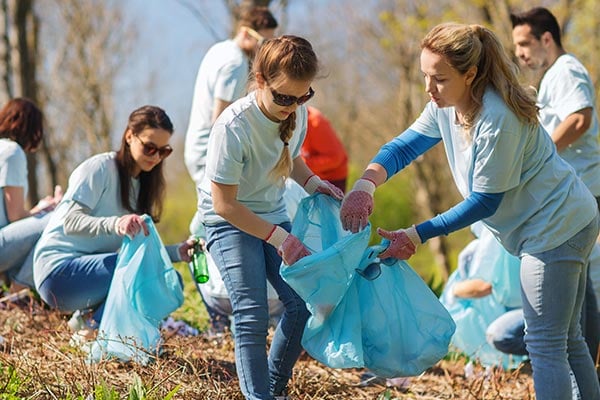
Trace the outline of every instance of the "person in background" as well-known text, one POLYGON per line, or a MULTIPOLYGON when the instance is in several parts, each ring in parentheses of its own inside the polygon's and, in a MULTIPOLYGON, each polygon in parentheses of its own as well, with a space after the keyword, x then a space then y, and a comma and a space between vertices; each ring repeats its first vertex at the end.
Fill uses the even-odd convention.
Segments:
POLYGON ((36 151, 44 135, 42 112, 33 102, 25 98, 16 98, 9 101, 0 111, 0 254, 0 273, 6 273, 10 286, 10 291, 15 292, 24 288, 33 288, 33 249, 49 219, 51 211, 62 198, 62 189, 57 185, 53 196, 47 196, 31 209, 26 209, 25 204, 28 188, 26 153, 31 153, 36 151))
POLYGON ((315 95, 311 85, 318 72, 318 60, 309 41, 296 36, 284 36, 268 40, 259 48, 252 70, 256 89, 227 108, 215 122, 209 138, 206 173, 201 185, 199 206, 207 236, 207 247, 222 276, 233 307, 233 316, 236 368, 242 393, 249 400, 286 398, 286 390, 294 365, 302 350, 301 338, 309 313, 304 302, 287 284, 279 274, 281 262, 290 266, 310 252, 290 231, 291 226, 283 198, 286 178, 291 177, 309 193, 321 192, 341 200, 343 193, 328 181, 323 181, 308 168, 299 153, 306 131, 307 110, 304 104, 315 95), (267 281, 273 286, 285 308, 274 334, 268 356, 266 351, 268 326, 267 281))
POLYGON ((345 192, 348 172, 348 157, 345 149, 329 120, 317 109, 311 106, 307 106, 308 114, 308 118, 306 138, 301 149, 301 155, 308 167, 318 175, 322 179, 327 180, 345 192))
MULTIPOLYGON (((173 126, 169 117, 161 108, 154 106, 144 106, 132 111, 122 137, 120 149, 116 152, 108 152, 95 155, 81 163, 70 176, 68 187, 63 199, 54 212, 36 247, 34 258, 34 276, 35 286, 43 301, 52 307, 65 312, 92 310, 93 314, 88 320, 88 332, 76 332, 81 336, 90 338, 100 321, 104 302, 108 293, 116 264, 118 251, 125 235, 132 237, 139 233, 148 234, 148 228, 142 217, 145 213, 157 222, 160 218, 166 188, 163 173, 163 160, 173 151, 169 144, 173 131, 173 126)), ((194 240, 187 240, 177 245, 167 246, 167 251, 172 261, 190 261, 188 250, 194 246, 194 240)))
MULTIPOLYGON (((460 351, 468 355, 470 360, 476 360, 486 367, 499 366, 505 369, 516 368, 524 358, 505 355, 488 343, 486 332, 490 324, 507 313, 522 306, 519 279, 520 267, 518 258, 508 253, 486 228, 479 221, 470 227, 476 237, 459 254, 457 268, 450 276, 439 299, 456 322, 456 331, 450 343, 460 351)), ((471 361, 465 369, 473 367, 471 361)))
MULTIPOLYGON (((235 37, 214 44, 205 55, 201 63, 197 74, 188 127, 185 139, 184 156, 185 165, 197 188, 201 183, 204 173, 210 129, 217 118, 228 105, 246 95, 250 64, 260 44, 265 40, 273 37, 278 23, 267 7, 253 7, 242 14, 238 22, 235 37)), ((196 284, 197 288, 209 316, 210 322, 209 335, 222 334, 229 325, 228 317, 203 298, 201 284, 196 284)), ((205 237, 199 213, 197 211, 190 224, 190 234, 203 238, 205 237)))
POLYGON ((415 122, 404 132, 383 146, 343 201, 340 214, 343 227, 355 232, 364 228, 373 209, 373 194, 376 188, 439 142, 443 143, 455 182, 464 200, 449 210, 423 223, 395 231, 377 230, 378 234, 391 242, 380 258, 408 259, 416 252, 417 246, 436 236, 445 235, 481 220, 507 251, 520 258, 521 295, 527 328, 525 339, 533 370, 534 389, 538 400, 571 398, 570 370, 574 373, 582 399, 600 399, 600 386, 579 323, 583 301, 590 254, 599 231, 599 219, 596 201, 584 183, 558 154, 555 146, 539 122, 536 102, 529 92, 519 84, 515 67, 495 33, 480 25, 446 23, 435 26, 421 42, 421 69, 430 101, 415 122))
MULTIPOLYGON (((554 15, 547 8, 537 7, 521 13, 512 13, 510 17, 513 29, 512 34, 516 57, 524 67, 543 74, 537 92, 540 121, 556 146, 559 155, 571 165, 595 197, 600 211, 600 155, 599 126, 594 85, 587 70, 575 56, 566 52, 562 45, 560 27, 554 15)), ((597 357, 600 338, 600 323, 597 300, 589 277, 586 284, 586 294, 582 316, 582 329, 593 359, 597 357)))

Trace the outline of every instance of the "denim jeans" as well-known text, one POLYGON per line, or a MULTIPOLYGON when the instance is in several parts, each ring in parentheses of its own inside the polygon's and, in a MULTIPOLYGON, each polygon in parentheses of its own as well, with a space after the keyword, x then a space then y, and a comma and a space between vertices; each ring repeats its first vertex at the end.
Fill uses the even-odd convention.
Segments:
POLYGON ((95 310, 93 318, 98 324, 101 318, 104 302, 107 296, 116 265, 117 253, 104 253, 78 257, 65 261, 54 270, 41 284, 38 289, 40 297, 49 305, 62 311, 71 312, 78 310, 95 310))
MULTIPOLYGON (((272 400, 274 395, 278 395, 284 391, 292 374, 292 369, 302 350, 301 339, 309 313, 303 300, 284 282, 279 273, 281 258, 274 247, 262 240, 241 231, 226 222, 215 226, 206 226, 208 248, 220 272, 231 300, 233 315, 236 367, 241 390, 246 399, 252 400, 265 399, 272 400), (269 319, 267 295, 267 279, 272 284, 285 308, 283 315, 274 333, 268 357, 266 350, 266 341, 269 319)), ((289 231, 291 224, 285 222, 282 227, 289 231)))
POLYGON ((503 353, 518 355, 528 355, 526 348, 524 339, 525 331, 525 322, 522 309, 518 308, 507 312, 503 314, 492 322, 486 329, 486 336, 488 343, 503 353))
POLYGON ((46 214, 33 216, 16 221, 0 229, 0 272, 7 272, 10 280, 34 289, 33 274, 33 255, 35 246, 43 230, 46 226, 49 220, 51 213, 44 213, 46 214))
POLYGON ((521 256, 521 278, 523 309, 526 326, 525 341, 532 365, 535 391, 537 400, 563 400, 570 399, 572 395, 569 371, 573 371, 582 399, 600 399, 600 387, 593 362, 583 337, 580 325, 580 318, 585 292, 589 255, 598 234, 599 227, 598 215, 590 224, 566 242, 556 248, 541 253, 521 256))
MULTIPOLYGON (((527 355, 527 352, 524 340, 525 322, 522 309, 515 309, 507 312, 499 317, 490 324, 486 331, 488 342, 498 350, 508 354, 523 355, 527 355)), ((593 286, 588 274, 586 281, 585 297, 580 321, 583 335, 589 350, 592 359, 595 360, 598 350, 598 341, 600 338, 600 320, 598 312, 596 297, 594 291, 593 286)))

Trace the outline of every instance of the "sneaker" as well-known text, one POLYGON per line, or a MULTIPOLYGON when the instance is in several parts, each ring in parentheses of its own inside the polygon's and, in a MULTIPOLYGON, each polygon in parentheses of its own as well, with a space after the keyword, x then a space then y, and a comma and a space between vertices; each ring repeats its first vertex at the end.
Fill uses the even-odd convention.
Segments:
POLYGON ((69 345, 75 348, 78 348, 87 353, 91 353, 91 347, 96 336, 96 330, 89 328, 84 328, 73 333, 69 342, 69 345))
POLYGON ((94 329, 98 328, 98 324, 92 318, 90 312, 85 312, 80 310, 76 310, 72 315, 67 324, 71 330, 71 331, 75 332, 88 329, 94 330, 94 329))
POLYGON ((78 310, 73 313, 71 317, 67 323, 70 329, 74 332, 76 332, 86 328, 86 324, 79 310, 78 310))

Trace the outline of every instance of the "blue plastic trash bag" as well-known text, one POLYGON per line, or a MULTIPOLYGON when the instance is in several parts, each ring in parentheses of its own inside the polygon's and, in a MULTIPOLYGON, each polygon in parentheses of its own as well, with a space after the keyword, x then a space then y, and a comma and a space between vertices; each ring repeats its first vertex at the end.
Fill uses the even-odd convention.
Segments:
POLYGON ((446 355, 455 326, 453 320, 431 290, 405 261, 386 260, 387 266, 376 257, 386 245, 368 247, 371 226, 355 234, 343 230, 339 218, 340 203, 327 195, 316 194, 302 200, 298 208, 292 231, 313 253, 289 267, 282 264, 280 272, 283 278, 306 302, 311 315, 304 330, 302 345, 312 357, 332 368, 345 368, 366 367, 380 377, 415 376, 429 368, 446 355))
POLYGON ((521 307, 519 272, 519 259, 509 254, 497 241, 490 232, 485 229, 480 232, 479 238, 468 244, 459 256, 459 264, 457 270, 451 274, 442 294, 440 300, 448 310, 456 323, 456 331, 451 341, 451 345, 471 358, 478 360, 483 366, 501 366, 506 369, 515 368, 527 357, 506 354, 497 350, 487 342, 486 333, 487 328, 494 320, 515 307, 521 307), (476 278, 492 283, 492 294, 481 298, 460 298, 453 295, 453 288, 458 282, 476 278))
POLYGON ((475 265, 486 265, 486 268, 478 268, 478 276, 492 284, 492 294, 497 302, 509 308, 516 308, 522 306, 522 302, 520 290, 520 262, 519 258, 508 253, 488 229, 484 229, 479 236, 479 249, 475 253, 472 262, 475 265))
POLYGON ((108 358, 116 358, 122 361, 133 361, 144 364, 157 354, 161 343, 159 323, 183 303, 183 293, 178 273, 174 268, 152 221, 148 215, 143 216, 149 230, 149 235, 137 234, 132 240, 125 236, 117 259, 117 263, 106 301, 96 341, 92 343, 89 359, 96 362, 108 358))

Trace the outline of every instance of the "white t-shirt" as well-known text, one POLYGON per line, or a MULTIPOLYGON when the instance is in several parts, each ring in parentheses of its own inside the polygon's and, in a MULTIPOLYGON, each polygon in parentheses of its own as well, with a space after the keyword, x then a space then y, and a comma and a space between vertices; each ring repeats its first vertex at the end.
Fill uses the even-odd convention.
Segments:
MULTIPOLYGON (((283 195, 285 188, 284 182, 277 186, 269 177, 269 173, 280 158, 284 145, 279 136, 279 124, 268 119, 259 108, 253 91, 227 108, 216 121, 210 135, 205 176, 200 187, 199 209, 206 225, 214 225, 225 221, 214 212, 210 190, 211 181, 229 185, 238 185, 237 200, 264 219, 273 224, 278 224, 289 220, 283 195)), ((296 126, 292 137, 289 142, 289 148, 292 158, 298 157, 306 134, 307 111, 305 106, 299 106, 296 110, 296 126)))
POLYGON ((25 153, 18 143, 10 139, 2 138, 0 140, 0 229, 9 224, 9 222, 4 201, 4 187, 8 186, 15 187, 23 187, 25 197, 28 190, 27 171, 27 162, 25 153))
POLYGON ((249 62, 248 58, 238 45, 232 40, 225 40, 214 45, 210 48, 203 59, 199 68, 196 80, 193 99, 188 128, 185 141, 184 158, 186 166, 196 185, 200 184, 204 171, 206 157, 208 138, 212 124, 212 118, 215 99, 232 102, 240 98, 246 94, 249 71, 249 62))
POLYGON ((587 70, 575 57, 568 53, 559 57, 555 62, 546 72, 541 80, 538 97, 538 104, 540 108, 540 121, 547 132, 551 135, 559 124, 569 115, 584 108, 593 107, 592 121, 590 127, 582 136, 558 154, 569 163, 595 196, 600 196, 600 158, 599 125, 597 111, 595 105, 596 101, 594 87, 587 70))
POLYGON ((473 191, 487 193, 504 193, 503 200, 495 213, 482 221, 512 255, 533 254, 551 249, 563 243, 590 223, 597 212, 596 202, 590 192, 568 164, 557 154, 553 143, 542 127, 524 125, 508 108, 501 98, 492 89, 484 93, 482 109, 474 127, 472 143, 468 143, 462 139, 461 128, 455 124, 455 107, 440 108, 430 102, 410 129, 428 136, 442 139, 451 170, 460 193, 465 197, 473 191))
MULTIPOLYGON (((37 244, 34 257, 34 280, 38 288, 46 277, 57 267, 66 260, 86 255, 116 252, 122 244, 122 237, 114 234, 90 237, 81 235, 68 235, 64 233, 63 226, 64 218, 71 205, 75 201, 91 210, 90 215, 96 217, 114 217, 131 213, 121 205, 120 188, 117 166, 115 159, 117 153, 109 152, 96 155, 86 160, 75 169, 69 179, 68 188, 62 200, 55 210, 47 226, 37 244)), ((136 199, 139 191, 139 181, 131 178, 131 192, 130 199, 136 199)))

